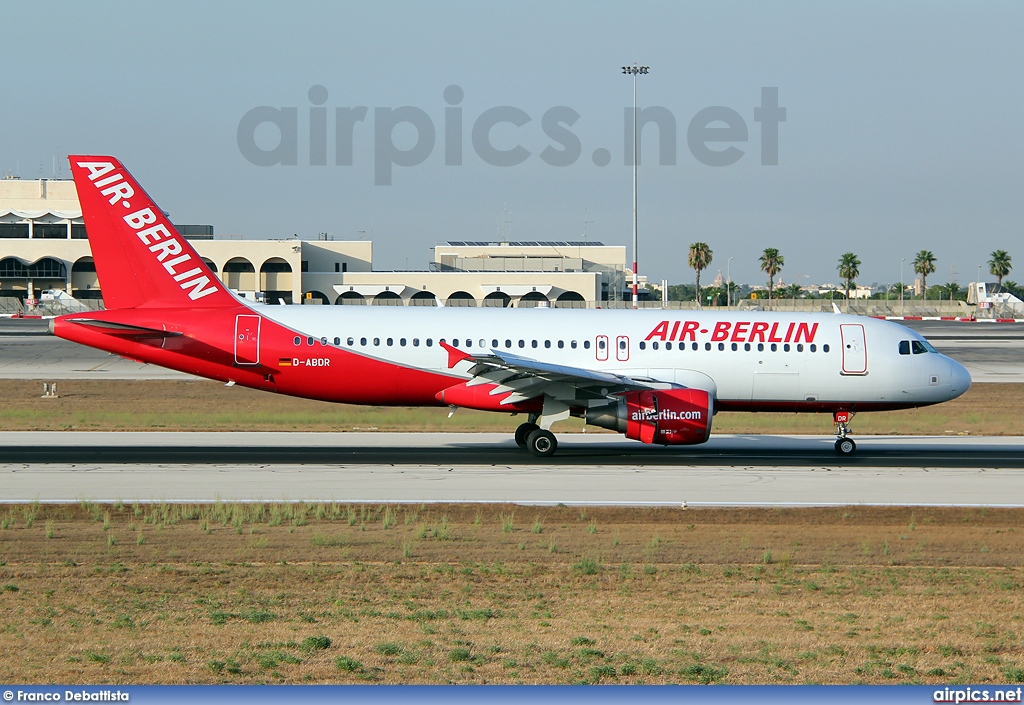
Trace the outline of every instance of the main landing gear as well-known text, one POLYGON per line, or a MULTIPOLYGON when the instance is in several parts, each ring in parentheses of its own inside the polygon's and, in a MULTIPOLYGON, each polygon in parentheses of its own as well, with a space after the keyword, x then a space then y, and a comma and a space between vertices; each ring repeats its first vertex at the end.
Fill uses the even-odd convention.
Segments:
POLYGON ((529 421, 520 425, 515 431, 515 440, 518 446, 527 450, 532 454, 538 457, 550 457, 556 452, 558 443, 554 434, 547 430, 541 428, 535 423, 536 417, 532 413, 529 421))
POLYGON ((837 439, 835 443, 835 451, 842 456, 850 456, 856 451, 856 444, 852 438, 847 437, 850 432, 849 423, 853 416, 853 413, 843 410, 834 412, 834 420, 837 439))

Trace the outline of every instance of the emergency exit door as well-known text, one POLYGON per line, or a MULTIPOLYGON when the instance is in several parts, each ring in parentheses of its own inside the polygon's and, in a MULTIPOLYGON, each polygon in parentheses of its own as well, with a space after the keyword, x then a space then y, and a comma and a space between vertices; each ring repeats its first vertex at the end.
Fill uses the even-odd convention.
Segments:
POLYGON ((239 365, 258 365, 260 360, 259 349, 259 339, 261 316, 241 314, 236 316, 234 347, 234 355, 235 363, 239 365))
POLYGON ((860 324, 841 324, 842 352, 842 373, 846 375, 862 375, 867 374, 867 356, 864 326, 860 324))

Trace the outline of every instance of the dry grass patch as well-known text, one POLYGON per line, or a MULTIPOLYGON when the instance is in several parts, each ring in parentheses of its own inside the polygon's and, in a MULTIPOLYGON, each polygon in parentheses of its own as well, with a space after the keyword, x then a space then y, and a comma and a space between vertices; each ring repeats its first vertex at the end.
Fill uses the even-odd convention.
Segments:
POLYGON ((12 682, 179 683, 365 682, 370 683, 803 683, 1003 682, 1020 677, 1024 663, 1024 552, 1021 511, 869 508, 786 510, 708 510, 482 506, 378 506, 330 504, 82 505, 0 506, 8 526, 0 531, 0 625, 7 647, 0 654, 0 669, 12 682))

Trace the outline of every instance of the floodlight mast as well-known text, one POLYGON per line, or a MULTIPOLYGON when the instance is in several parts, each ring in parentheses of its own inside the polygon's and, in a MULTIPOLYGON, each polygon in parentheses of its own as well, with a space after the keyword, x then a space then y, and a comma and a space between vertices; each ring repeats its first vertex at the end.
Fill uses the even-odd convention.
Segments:
POLYGON ((638 145, 637 120, 636 78, 638 74, 649 74, 649 66, 640 66, 635 63, 631 66, 622 66, 622 73, 633 77, 633 211, 632 215, 633 237, 632 248, 633 252, 632 301, 632 308, 637 309, 638 305, 637 224, 637 171, 639 156, 637 149, 638 145))

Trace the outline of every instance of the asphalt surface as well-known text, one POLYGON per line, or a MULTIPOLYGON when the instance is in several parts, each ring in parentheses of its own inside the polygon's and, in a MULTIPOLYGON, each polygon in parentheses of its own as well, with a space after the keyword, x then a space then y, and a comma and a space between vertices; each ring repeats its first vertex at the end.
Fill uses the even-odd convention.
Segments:
POLYGON ((148 445, 52 443, 52 437, 35 444, 0 444, 4 464, 39 463, 125 465, 149 464, 178 465, 250 464, 259 466, 324 464, 342 467, 353 465, 401 466, 413 465, 464 466, 585 466, 604 465, 628 467, 765 467, 836 468, 851 467, 1024 468, 1024 442, 1013 444, 989 442, 1002 439, 971 439, 968 443, 949 439, 899 439, 907 443, 881 442, 875 437, 860 437, 856 454, 844 457, 835 454, 833 437, 794 437, 716 436, 705 445, 692 447, 650 446, 612 436, 561 435, 558 453, 553 459, 538 458, 516 447, 506 434, 409 434, 370 434, 376 445, 347 443, 346 434, 328 434, 334 442, 323 445, 300 445, 293 442, 268 444, 264 438, 247 445, 222 444, 224 434, 181 434, 167 445, 148 445), (416 436, 410 446, 396 443, 408 435, 416 436))
POLYGON ((534 504, 676 504, 738 506, 826 506, 852 504, 897 505, 1024 506, 1024 438, 927 438, 863 437, 853 458, 839 458, 827 437, 719 436, 697 448, 653 448, 612 436, 561 435, 558 456, 543 461, 518 450, 505 434, 117 433, 0 433, 0 501, 77 501, 81 499, 139 501, 213 501, 290 500, 364 502, 504 502, 534 504))

